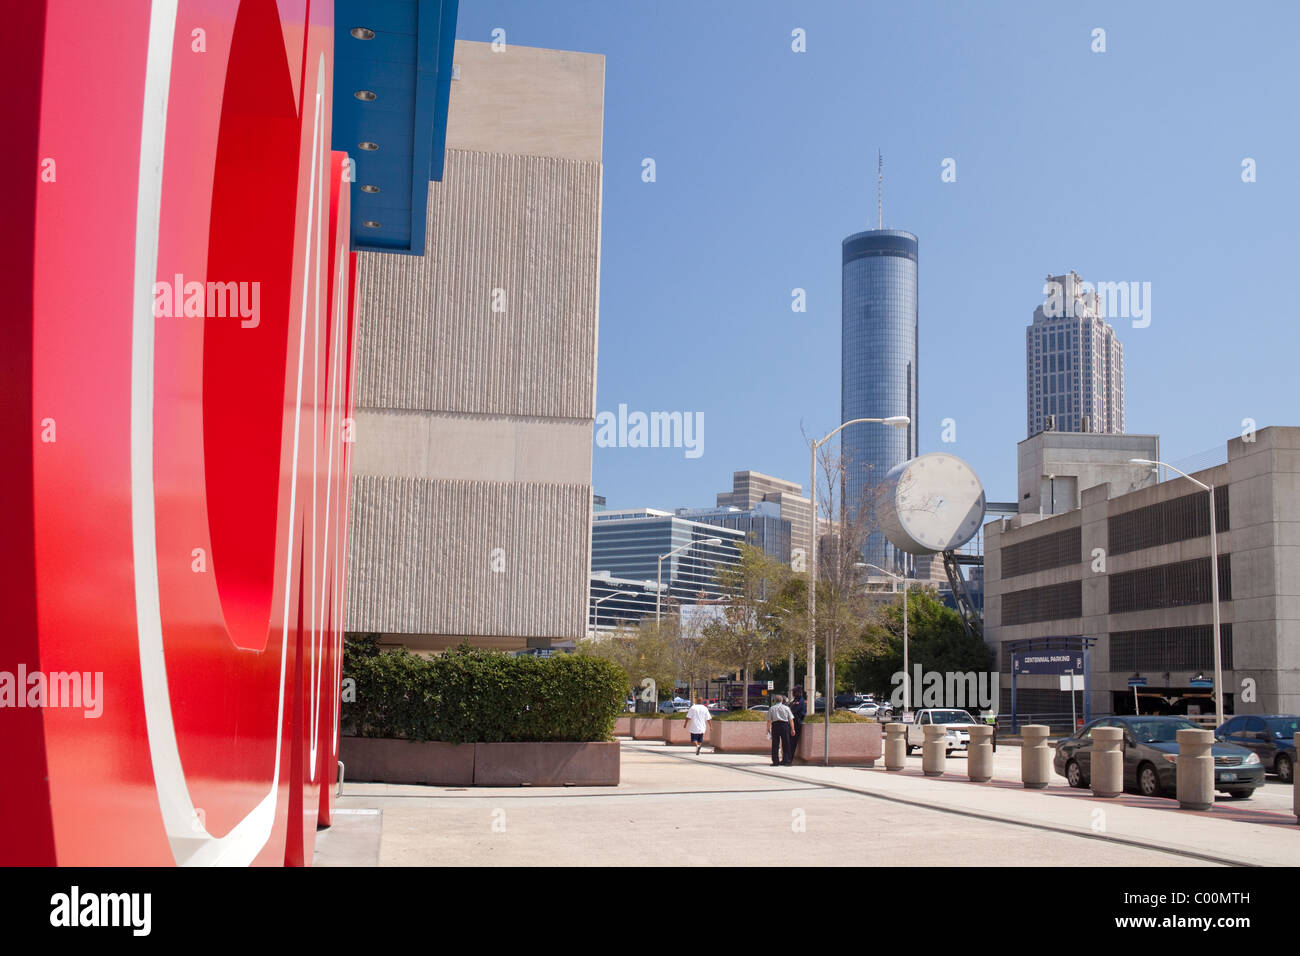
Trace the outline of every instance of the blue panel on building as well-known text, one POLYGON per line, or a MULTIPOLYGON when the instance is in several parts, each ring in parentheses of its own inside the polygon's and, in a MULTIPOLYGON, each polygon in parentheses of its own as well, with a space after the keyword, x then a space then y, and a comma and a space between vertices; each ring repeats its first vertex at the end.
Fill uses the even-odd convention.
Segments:
POLYGON ((1080 674, 1084 669, 1084 657, 1083 652, 1055 650, 1045 650, 1020 653, 1013 656, 1013 673, 1021 675, 1065 675, 1069 673, 1080 674))
POLYGON ((458 0, 335 0, 335 63, 332 149, 346 152, 355 162, 355 180, 352 184, 352 250, 424 254, 428 183, 442 177, 458 0))

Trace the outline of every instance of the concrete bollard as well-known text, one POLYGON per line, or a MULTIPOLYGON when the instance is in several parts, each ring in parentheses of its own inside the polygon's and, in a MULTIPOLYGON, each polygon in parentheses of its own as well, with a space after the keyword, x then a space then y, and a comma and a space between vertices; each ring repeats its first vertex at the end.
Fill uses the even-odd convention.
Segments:
POLYGON ((1212 808, 1214 804, 1214 760, 1211 750, 1215 736, 1211 730, 1184 729, 1177 732, 1179 748, 1176 764, 1176 795, 1181 809, 1202 811, 1212 808))
POLYGON ((1123 729, 1118 727, 1097 727, 1092 730, 1091 737, 1093 743, 1090 764, 1090 782, 1094 797, 1107 798, 1115 797, 1123 792, 1123 729))
POLYGON ((904 769, 906 764, 906 726, 900 723, 885 724, 886 736, 884 757, 886 771, 896 771, 904 769))
POLYGON ((969 731, 970 737, 968 745, 968 778, 974 782, 985 782, 992 778, 992 744, 993 728, 986 725, 982 726, 972 726, 969 731))
POLYGON ((1052 751, 1048 743, 1050 728, 1046 725, 1031 725, 1021 727, 1022 740, 1021 759, 1022 782, 1025 789, 1039 789, 1046 788, 1050 782, 1052 770, 1052 751))
POLYGON ((945 770, 947 749, 948 745, 947 728, 942 725, 925 725, 922 730, 924 735, 922 769, 925 776, 941 776, 945 770))

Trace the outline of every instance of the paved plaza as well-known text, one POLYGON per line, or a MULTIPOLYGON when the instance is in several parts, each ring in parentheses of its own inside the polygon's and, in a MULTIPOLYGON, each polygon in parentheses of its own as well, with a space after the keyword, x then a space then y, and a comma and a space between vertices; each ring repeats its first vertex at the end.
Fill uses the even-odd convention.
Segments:
POLYGON ((994 780, 980 785, 965 780, 965 755, 953 754, 943 778, 923 777, 918 752, 901 772, 862 768, 806 766, 774 769, 762 755, 713 754, 654 742, 622 741, 622 783, 613 788, 454 788, 345 783, 334 826, 318 835, 315 865, 702 865, 761 865, 766 864, 882 866, 979 865, 1205 866, 1222 865, 1293 865, 1300 860, 1300 830, 1291 811, 1292 787, 1273 778, 1248 801, 1220 797, 1212 811, 1180 811, 1175 800, 1126 795, 1105 801, 1056 781, 1045 791, 1025 791, 1019 784, 1019 748, 1002 746, 994 758, 994 780))

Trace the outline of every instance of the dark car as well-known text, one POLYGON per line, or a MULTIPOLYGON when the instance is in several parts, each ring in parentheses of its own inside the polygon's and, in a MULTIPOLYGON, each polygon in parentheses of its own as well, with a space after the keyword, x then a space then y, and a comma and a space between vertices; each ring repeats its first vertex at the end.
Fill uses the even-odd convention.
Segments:
MULTIPOLYGON (((1177 732, 1182 729, 1202 729, 1195 723, 1184 718, 1153 716, 1120 716, 1097 719, 1058 743, 1053 768, 1074 787, 1089 787, 1092 743, 1091 732, 1098 727, 1118 727, 1123 729, 1123 782, 1126 789, 1132 788, 1147 796, 1173 796, 1176 791, 1177 732)), ((1249 750, 1233 744, 1216 742, 1210 750, 1214 758, 1215 788, 1235 798, 1249 797, 1264 781, 1264 769, 1258 757, 1249 750)))
POLYGON ((1297 753, 1294 738, 1295 733, 1300 732, 1300 715, 1240 715, 1231 718, 1216 730, 1216 738, 1228 743, 1243 747, 1253 752, 1259 759, 1266 770, 1276 773, 1282 782, 1292 782, 1297 753))

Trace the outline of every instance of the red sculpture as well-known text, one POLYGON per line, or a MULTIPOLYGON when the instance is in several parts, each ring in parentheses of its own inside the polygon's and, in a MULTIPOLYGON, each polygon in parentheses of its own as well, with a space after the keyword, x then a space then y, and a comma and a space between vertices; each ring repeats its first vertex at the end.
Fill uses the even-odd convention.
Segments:
POLYGON ((7 864, 310 864, 317 824, 327 824, 336 769, 355 317, 346 156, 331 150, 332 3, 301 0, 47 0, 17 6, 0 42, 9 86, 8 150, 18 204, 2 239, 9 301, 0 377, 9 462, 0 481, 5 513, 0 601, 8 619, 0 641, 0 738, 4 743, 0 861, 7 864))

